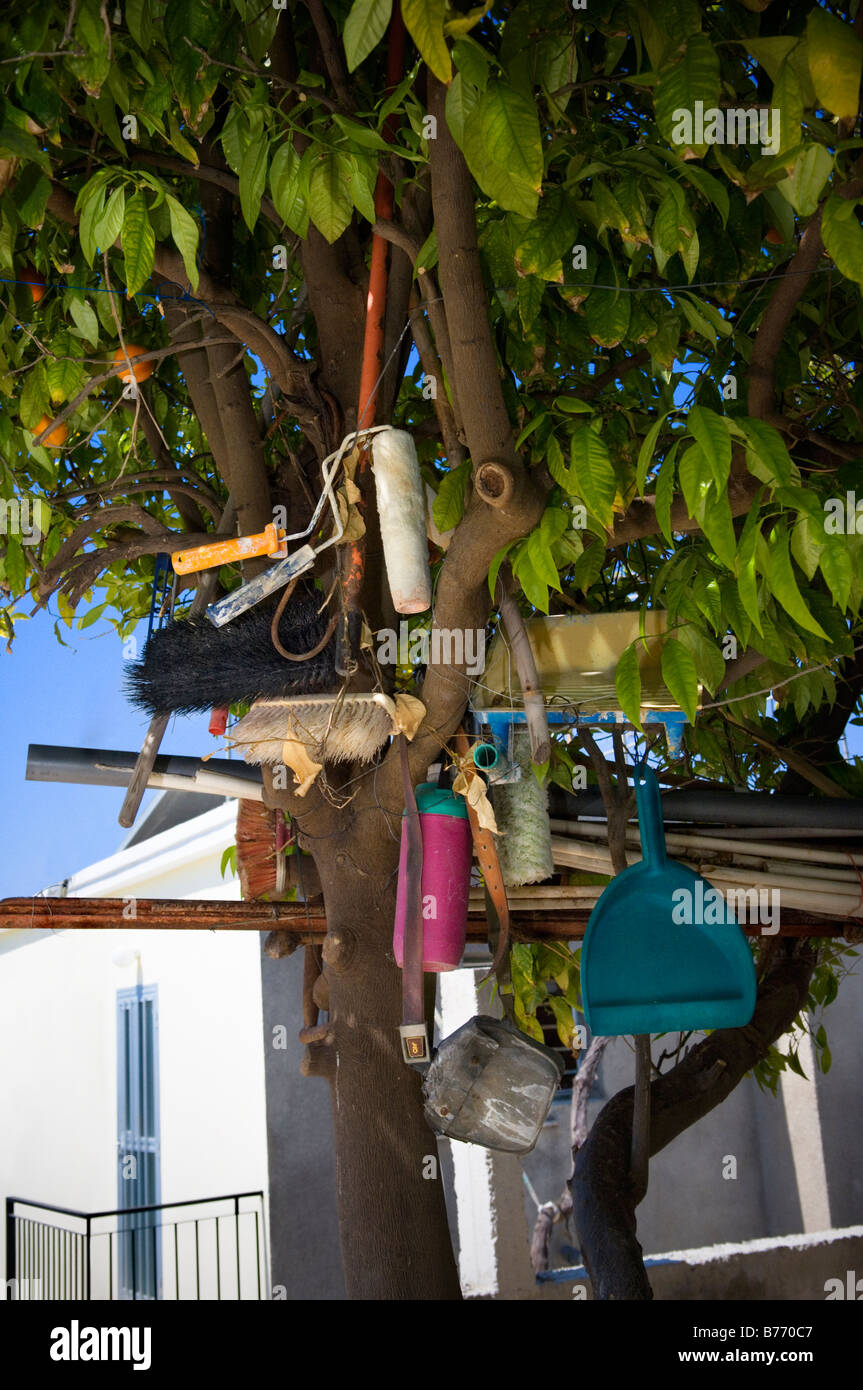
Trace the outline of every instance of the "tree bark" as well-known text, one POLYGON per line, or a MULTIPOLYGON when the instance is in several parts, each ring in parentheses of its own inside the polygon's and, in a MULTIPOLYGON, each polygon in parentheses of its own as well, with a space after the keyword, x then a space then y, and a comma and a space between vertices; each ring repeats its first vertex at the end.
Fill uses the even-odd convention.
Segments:
POLYGON ((437 1157, 436 1140, 423 1118, 420 1075, 402 1061, 398 1027, 401 1020, 401 975, 392 953, 392 940, 401 806, 379 809, 373 787, 362 791, 347 810, 337 810, 312 788, 309 809, 298 811, 299 845, 314 854, 324 895, 328 928, 322 951, 330 1017, 308 1044, 304 1073, 327 1078, 332 1092, 340 1237, 347 1293, 350 1299, 391 1300, 457 1300, 462 1296, 448 1228, 441 1177, 429 1177, 428 1156, 437 1157))

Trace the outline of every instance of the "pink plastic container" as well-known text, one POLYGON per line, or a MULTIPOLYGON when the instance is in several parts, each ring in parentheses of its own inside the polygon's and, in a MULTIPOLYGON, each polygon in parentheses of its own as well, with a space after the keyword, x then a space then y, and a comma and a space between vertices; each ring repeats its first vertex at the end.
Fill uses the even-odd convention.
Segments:
MULTIPOLYGON (((423 841, 422 897, 423 901, 423 968, 427 973, 454 970, 460 963, 465 944, 472 855, 472 837, 464 798, 429 782, 415 788, 423 841)), ((408 853, 406 829, 403 819, 393 947, 397 965, 404 966, 405 880, 408 853)))

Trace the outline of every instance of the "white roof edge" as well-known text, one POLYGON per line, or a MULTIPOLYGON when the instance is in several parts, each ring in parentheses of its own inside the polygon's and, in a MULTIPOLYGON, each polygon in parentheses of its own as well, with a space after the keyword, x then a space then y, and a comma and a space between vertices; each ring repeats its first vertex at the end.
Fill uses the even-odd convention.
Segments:
POLYGON ((226 834, 232 841, 238 805, 233 800, 149 838, 139 844, 127 847, 78 871, 68 878, 67 896, 111 896, 105 889, 118 890, 129 880, 141 881, 149 864, 158 859, 160 870, 168 864, 176 867, 227 846, 226 834))

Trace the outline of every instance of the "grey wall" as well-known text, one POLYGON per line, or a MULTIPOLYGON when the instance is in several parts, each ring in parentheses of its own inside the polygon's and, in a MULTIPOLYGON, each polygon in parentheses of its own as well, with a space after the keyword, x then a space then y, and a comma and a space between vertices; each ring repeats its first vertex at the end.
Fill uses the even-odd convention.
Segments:
MULTIPOLYGON (((649 1192, 638 1210, 639 1237, 646 1255, 800 1232, 802 1223, 783 1104, 747 1078, 726 1101, 651 1160, 649 1192), (737 1178, 723 1178, 723 1162, 729 1154, 737 1160, 737 1178)), ((272 1283, 284 1286, 289 1299, 333 1300, 345 1298, 336 1221, 332 1123, 327 1082, 302 1077, 298 1068, 304 1051, 299 1042, 302 951, 280 961, 262 956, 263 1005, 269 1141, 272 1283), (273 1049, 273 1027, 285 1024, 287 1049, 273 1049)), ((829 1075, 816 1078, 833 1228, 863 1224, 863 1168, 856 1161, 863 1110, 863 1072, 860 1067, 859 1019, 863 1016, 863 970, 845 980, 824 1021, 835 1059, 829 1075)), ((570 1171, 568 1101, 556 1102, 536 1149, 524 1159, 524 1168, 541 1202, 558 1198, 570 1171)), ((590 1103, 591 1123, 609 1096, 633 1082, 634 1055, 624 1040, 615 1040, 607 1050, 600 1070, 598 1094, 590 1103)), ((559 1225, 554 1229, 551 1266, 578 1263, 577 1239, 559 1225)), ((454 1221, 448 1143, 439 1144, 452 1228, 454 1221)), ((523 1211, 514 1211, 511 1219, 533 1225, 537 1208, 526 1192, 523 1211)), ((814 1297, 820 1295, 776 1292, 735 1296, 814 1297)), ((719 1282, 730 1273, 716 1267, 703 1278, 719 1282)), ((657 1291, 659 1296, 711 1297, 717 1294, 675 1294, 657 1291)), ((803 1253, 791 1260, 794 1270, 808 1257, 803 1253)), ((769 1264, 769 1281, 777 1278, 777 1265, 769 1264)), ((669 1044, 654 1042, 654 1057, 669 1044)), ((562 1296, 546 1287, 540 1296, 562 1296)), ((528 1270, 524 1296, 533 1281, 528 1270)))
MULTIPOLYGON (((725 1101, 651 1160, 649 1191, 638 1210, 638 1236, 646 1255, 801 1232, 802 1218, 781 1091, 773 1098, 748 1077, 725 1101), (737 1160, 737 1179, 723 1178, 723 1159, 732 1154, 737 1160)), ((863 969, 857 968, 843 980, 836 1000, 815 1023, 824 1022, 834 1060, 828 1073, 809 1078, 817 1093, 833 1230, 863 1224, 863 1167, 855 1161, 863 1128, 863 1072, 860 1066, 860 1020, 863 1015, 863 969)), ((568 1099, 557 1101, 535 1151, 525 1158, 523 1167, 541 1201, 557 1200, 570 1170, 568 1099)), ((589 1103, 589 1118, 592 1123, 608 1097, 634 1081, 634 1056, 625 1039, 615 1039, 604 1053, 598 1080, 599 1095, 589 1103)), ((576 1261, 577 1240, 558 1225, 551 1245, 552 1267, 576 1261)), ((533 1198, 525 1196, 525 1217, 532 1228, 537 1213, 533 1198)), ((653 1041, 654 1058, 670 1043, 653 1041)))
POLYGON ((283 1286, 288 1300, 337 1300, 345 1298, 336 1212, 332 1122, 329 1085, 324 1079, 302 1077, 299 1068, 305 1050, 296 1037, 301 1024, 303 950, 298 950, 293 956, 275 961, 262 953, 263 1014, 269 1162, 269 1225, 272 1286, 283 1286), (284 1050, 273 1047, 274 1029, 284 1024, 287 1042, 284 1050))

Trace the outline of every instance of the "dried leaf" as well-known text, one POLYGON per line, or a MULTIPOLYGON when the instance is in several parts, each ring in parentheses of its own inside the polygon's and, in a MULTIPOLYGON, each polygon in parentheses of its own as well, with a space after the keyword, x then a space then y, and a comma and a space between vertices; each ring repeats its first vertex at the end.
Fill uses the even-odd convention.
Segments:
POLYGON ((419 728, 427 710, 422 702, 416 697, 405 694, 396 694, 395 699, 379 692, 374 698, 390 715, 392 722, 392 732, 396 735, 403 732, 410 742, 419 728))
POLYGON ((348 477, 343 487, 337 490, 335 495, 344 531, 339 543, 343 544, 355 541, 365 535, 366 531, 365 523, 356 505, 356 501, 361 497, 360 491, 348 477))
POLYGON ((395 724, 398 732, 403 732, 409 741, 414 738, 426 714, 426 708, 419 698, 404 693, 400 693, 395 695, 395 724))
POLYGON ((323 765, 315 762, 310 758, 303 743, 295 739, 286 739, 283 744, 282 751, 282 757, 285 765, 291 769, 298 784, 296 791, 297 796, 304 797, 322 769, 323 765))
POLYGON ((452 791, 465 796, 469 806, 475 811, 480 827, 498 835, 502 833, 497 827, 493 809, 487 795, 486 784, 480 775, 472 767, 464 764, 453 782, 452 791))

